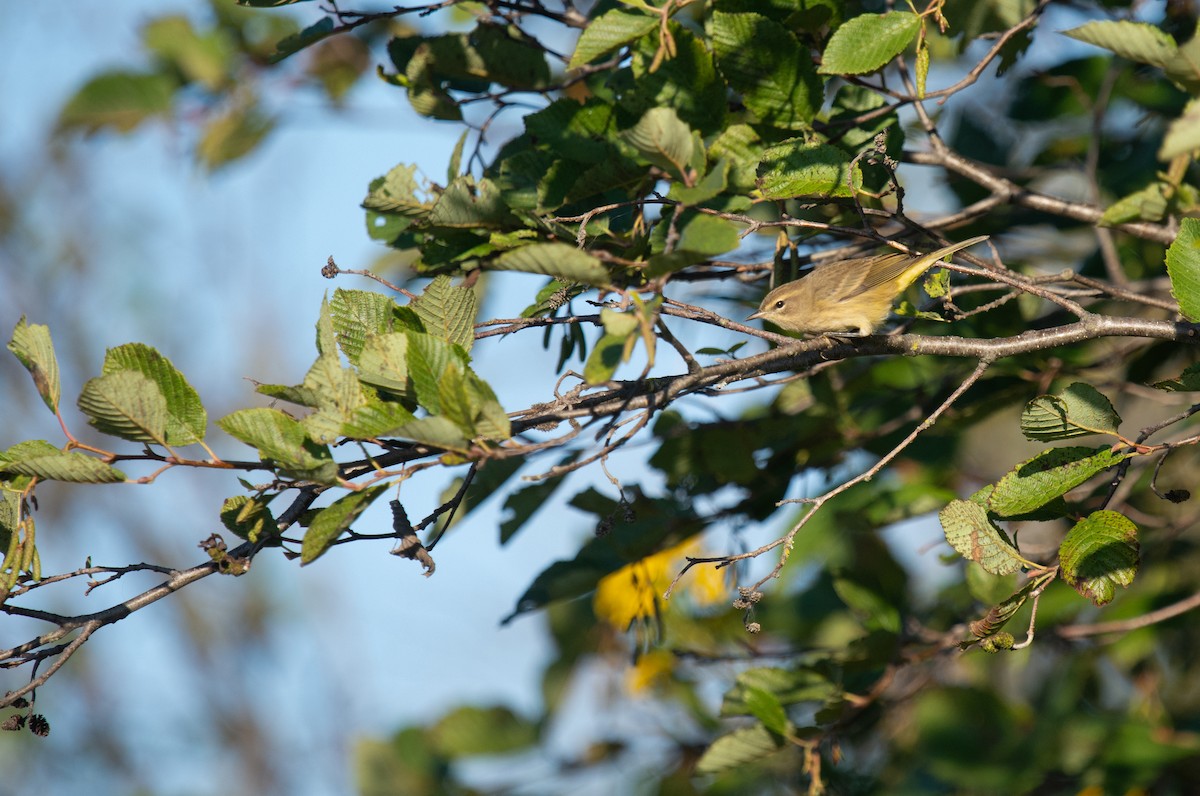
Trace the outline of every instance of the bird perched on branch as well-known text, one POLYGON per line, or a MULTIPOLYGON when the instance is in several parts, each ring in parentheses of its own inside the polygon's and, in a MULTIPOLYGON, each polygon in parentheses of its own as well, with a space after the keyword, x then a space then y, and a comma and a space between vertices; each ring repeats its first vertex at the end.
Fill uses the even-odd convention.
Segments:
POLYGON ((980 236, 946 246, 927 254, 915 256, 898 252, 844 260, 818 266, 806 276, 778 287, 768 293, 755 313, 745 320, 764 319, 785 330, 814 334, 854 331, 859 335, 870 335, 886 319, 896 298, 924 272, 950 254, 986 240, 988 236, 980 236))

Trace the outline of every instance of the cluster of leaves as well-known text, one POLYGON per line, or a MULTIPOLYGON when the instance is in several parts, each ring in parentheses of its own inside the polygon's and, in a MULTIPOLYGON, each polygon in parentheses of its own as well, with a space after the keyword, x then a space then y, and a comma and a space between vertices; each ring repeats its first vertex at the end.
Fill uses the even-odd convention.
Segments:
MULTIPOLYGON (((0 455, 5 588, 40 577, 29 501, 38 480, 124 481, 115 463, 145 455, 171 466, 221 466, 268 472, 271 480, 225 502, 221 520, 248 544, 229 552, 217 541, 205 547, 225 572, 244 572, 243 558, 274 544, 310 563, 335 543, 360 537, 351 527, 375 499, 422 468, 471 466, 448 490, 443 509, 464 514, 493 492, 506 495, 501 540, 507 541, 579 470, 646 428, 655 488, 624 482, 615 497, 584 487, 568 503, 592 518, 597 536, 535 577, 511 615, 544 609, 557 653, 544 674, 544 716, 533 721, 500 709, 463 708, 435 725, 361 747, 364 791, 430 793, 457 787, 453 763, 472 756, 526 751, 543 742, 575 672, 617 647, 631 625, 643 647, 663 638, 670 651, 641 649, 641 691, 681 709, 686 725, 653 777, 660 792, 761 792, 801 778, 814 790, 922 789, 1020 791, 1059 780, 1121 789, 1184 782, 1198 743, 1168 728, 1200 717, 1184 689, 1157 715, 1078 707, 1100 689, 1096 652, 1073 656, 1023 692, 1036 708, 1017 708, 991 656, 960 657, 960 686, 938 672, 957 648, 1028 649, 1036 626, 1070 625, 1106 602, 1134 617, 1176 599, 1200 578, 1200 550, 1183 533, 1194 518, 1184 491, 1156 489, 1167 453, 1194 466, 1194 437, 1149 444, 1149 436, 1188 423, 1197 406, 1125 436, 1111 400, 1149 382, 1168 395, 1200 389, 1186 327, 1163 322, 1164 310, 1200 321, 1200 222, 1176 220, 1197 207, 1194 41, 1141 22, 1092 21, 1068 35, 1161 71, 1167 82, 1099 55, 1068 60, 1036 73, 1017 68, 1045 2, 942 2, 883 13, 832 0, 596 3, 584 18, 572 4, 515 3, 473 8, 469 31, 428 33, 382 27, 415 7, 374 14, 339 12, 278 43, 275 58, 386 35, 379 77, 405 92, 418 114, 479 129, 472 155, 464 132, 441 186, 401 163, 370 184, 363 203, 370 237, 412 256, 415 272, 434 279, 404 307, 382 294, 339 290, 319 311, 316 360, 299 386, 260 385, 259 392, 304 408, 303 418, 274 408, 239 409, 216 424, 258 452, 259 462, 184 459, 174 448, 204 443, 207 420, 195 389, 155 350, 137 343, 111 350, 78 404, 97 431, 146 446, 137 456, 82 445, 20 442, 0 455), (922 228, 906 212, 897 161, 942 166, 963 209, 926 224, 955 234, 1023 235, 1051 223, 1074 237, 1123 235, 1056 282, 996 269, 997 280, 944 294, 956 333, 981 340, 975 372, 952 360, 867 358, 853 345, 813 355, 810 346, 701 367, 695 355, 734 356, 737 347, 689 351, 664 324, 670 313, 728 328, 730 323, 664 295, 682 281, 716 284, 751 273, 793 277, 805 246, 871 223, 891 234, 922 228), (499 331, 562 330, 557 369, 593 342, 573 397, 509 415, 470 365, 482 271, 539 274, 528 309, 499 331), (973 87, 929 91, 931 63, 983 35, 999 39, 977 70, 996 60, 1015 86, 1008 99, 958 119, 944 140, 919 102, 973 87), (684 582, 711 563, 738 574, 738 561, 780 548, 789 566, 736 593, 741 616, 658 599, 664 551, 685 551, 684 582), (898 521, 937 512, 963 576, 946 586, 903 565, 880 531, 898 521), (795 368, 803 375, 745 412, 701 419, 672 401, 795 368), (854 473, 866 458, 899 465, 786 517, 778 510, 804 476, 854 473), (791 528, 775 544, 739 555, 706 557, 689 545, 707 531, 768 523, 791 528), (516 135, 486 156, 478 107, 507 113, 520 99, 538 102, 516 135), (1103 206, 1042 197, 1038 188, 1078 173, 1080 161, 1103 206), (559 55, 524 25, 533 18, 582 29, 570 55, 559 55), (742 661, 716 716, 701 698, 719 659, 742 661), (543 480, 512 489, 521 460, 554 448, 561 457, 543 480), (906 152, 899 110, 914 104, 934 154, 906 152), (1018 428, 1027 440, 1054 444, 1086 434, 1108 435, 1112 445, 1007 449, 1018 428), (1090 302, 1069 348, 1038 334, 1070 322, 1072 299, 1090 302), (688 373, 650 378, 660 340, 680 354, 688 373), (1109 102, 1131 105, 1146 124, 1104 124, 1109 102), (613 382, 641 340, 647 362, 640 378, 613 382), (601 454, 574 443, 585 423, 600 427, 601 454), (1100 318, 1123 318, 1128 344, 1108 340, 1100 318), (627 605, 614 607, 614 584, 646 584, 627 605), (581 319, 571 306, 599 289, 598 314, 581 319), (890 87, 891 65, 911 51, 913 71, 901 66, 903 90, 890 87), (1161 279, 1162 243, 1181 232, 1166 259, 1172 302, 1161 279), (1005 627, 1029 616, 1028 638, 1019 643, 1005 627), (277 515, 271 503, 293 488, 301 498, 277 515), (319 510, 310 503, 332 489, 346 493, 319 510), (357 460, 333 455, 342 442, 366 453, 357 460), (779 590, 765 600, 757 586, 778 574, 779 590), (1038 532, 1055 540, 1041 552, 1026 544, 1038 532), (639 421, 613 442, 624 413, 639 421), (743 627, 762 632, 746 653, 743 627), (299 540, 285 533, 294 521, 308 528, 299 540), (1019 124, 1040 135, 1007 136, 1019 124)), ((139 116, 87 116, 81 96, 109 109, 93 82, 63 112, 72 125, 126 127, 169 108, 191 83, 216 93, 234 80, 215 35, 154 36, 146 33, 161 70, 138 79, 166 96, 139 116)), ((1200 675, 1191 642, 1166 629, 1130 643, 1109 663, 1128 681, 1164 660, 1185 680, 1200 675)), ((20 323, 10 344, 52 411, 59 412, 57 366, 45 327, 20 323)), ((396 550, 427 557, 416 538, 441 512, 414 526, 394 503, 396 550)), ((618 758, 627 743, 609 737, 564 770, 618 758)), ((1028 265, 1063 264, 1049 251, 1028 265)), ((232 137, 252 147, 253 128, 232 137)))

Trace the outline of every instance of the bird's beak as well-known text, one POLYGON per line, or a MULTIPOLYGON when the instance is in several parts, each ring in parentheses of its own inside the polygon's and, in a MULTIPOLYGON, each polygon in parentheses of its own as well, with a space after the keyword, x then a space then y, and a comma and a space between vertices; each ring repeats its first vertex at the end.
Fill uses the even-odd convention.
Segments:
POLYGON ((745 321, 749 321, 763 317, 762 310, 757 311, 746 317, 745 321))

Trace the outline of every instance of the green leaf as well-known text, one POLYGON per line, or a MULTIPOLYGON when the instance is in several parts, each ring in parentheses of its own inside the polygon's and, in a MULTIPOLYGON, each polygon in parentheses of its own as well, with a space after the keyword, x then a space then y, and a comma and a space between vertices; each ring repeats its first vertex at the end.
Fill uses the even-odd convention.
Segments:
POLYGON ((653 15, 632 12, 624 9, 610 9, 588 23, 579 38, 574 52, 568 65, 568 69, 576 69, 616 50, 655 30, 660 25, 660 18, 653 15))
POLYGON ((734 769, 741 769, 766 758, 783 748, 783 740, 761 724, 756 724, 750 727, 741 728, 716 739, 701 757, 696 766, 697 774, 715 774, 734 769))
POLYGON ((916 14, 905 11, 894 11, 882 14, 864 14, 848 20, 834 31, 823 54, 822 64, 818 71, 827 75, 850 74, 859 75, 873 72, 885 66, 906 49, 913 41, 921 25, 921 18, 916 14))
POLYGON ((1160 160, 1166 162, 1200 148, 1200 99, 1192 99, 1185 107, 1181 116, 1169 124, 1158 154, 1160 160))
POLYGON ((408 395, 410 387, 407 356, 408 346, 407 332, 393 332, 385 334, 369 334, 365 339, 358 359, 359 379, 364 383, 387 390, 402 396, 408 395))
POLYGON ((704 213, 682 215, 683 222, 678 226, 679 239, 675 247, 679 251, 693 252, 708 257, 719 255, 737 248, 741 241, 741 232, 734 222, 704 213))
POLYGON ((450 278, 444 275, 436 277, 410 305, 422 322, 426 331, 444 340, 456 344, 469 352, 474 342, 474 325, 479 306, 478 297, 472 287, 453 285, 450 278))
POLYGON ((1173 60, 1177 50, 1177 45, 1172 37, 1152 24, 1122 20, 1118 21, 1098 20, 1061 32, 1066 36, 1109 50, 1126 59, 1159 67, 1166 68, 1173 60))
POLYGON ((605 332, 593 349, 585 365, 584 374, 586 381, 590 384, 602 384, 610 379, 621 361, 627 361, 631 348, 628 342, 640 327, 636 315, 631 312, 619 312, 605 307, 601 312, 601 319, 605 332))
POLYGON ((301 550, 301 558, 302 566, 311 563, 323 554, 328 548, 371 504, 382 493, 389 488, 389 484, 379 484, 344 496, 318 512, 311 521, 302 541, 301 550))
POLYGON ((77 452, 63 452, 45 440, 32 440, 15 444, 0 454, 0 472, 23 475, 42 479, 78 483, 113 483, 125 481, 127 477, 120 471, 92 456, 77 452))
POLYGON ((79 408, 88 418, 90 424, 102 433, 137 442, 149 442, 166 445, 166 432, 169 416, 167 402, 157 384, 142 373, 130 370, 96 377, 85 384, 77 402, 79 408))
POLYGON ((712 199, 726 190, 729 165, 726 160, 722 159, 715 163, 704 177, 693 186, 689 187, 679 182, 673 182, 668 194, 668 198, 678 201, 685 205, 697 205, 712 199))
POLYGON ((940 512, 939 516, 947 541, 964 558, 979 563, 987 572, 997 575, 1003 575, 1015 572, 1028 564, 1000 529, 988 517, 986 509, 971 501, 953 500, 940 512))
POLYGON ((728 111, 728 88, 716 68, 712 54, 703 38, 677 22, 668 23, 668 34, 674 41, 675 53, 664 60, 660 55, 661 35, 645 36, 637 43, 628 69, 617 71, 610 83, 617 96, 619 105, 636 118, 653 107, 669 107, 674 109, 681 120, 706 137, 720 132, 725 127, 728 111))
POLYGON ((1155 182, 1122 198, 1107 208, 1097 224, 1101 226, 1113 226, 1134 221, 1157 221, 1162 219, 1168 208, 1168 186, 1161 182, 1155 182))
POLYGON ((1029 440, 1054 441, 1095 433, 1116 435, 1121 419, 1105 396, 1086 383, 1076 382, 1054 396, 1047 395, 1036 398, 1027 404, 1021 415, 1021 431, 1029 440))
POLYGON ((31 375, 37 390, 43 401, 52 412, 57 412, 61 394, 61 386, 57 361, 48 326, 39 324, 29 325, 23 315, 16 325, 7 347, 31 375))
POLYGON ((433 204, 419 194, 421 189, 415 177, 416 165, 398 164, 382 177, 377 178, 370 183, 367 196, 361 204, 364 209, 414 218, 426 217, 433 204))
POLYGON ((60 113, 57 125, 59 131, 78 129, 91 133, 108 126, 122 132, 129 132, 148 119, 157 116, 164 116, 170 112, 175 92, 180 86, 174 76, 158 73, 108 72, 91 79, 67 102, 60 113))
POLYGON ((202 135, 196 147, 196 154, 201 163, 213 170, 245 156, 255 149, 262 140, 274 129, 275 121, 256 107, 247 105, 240 105, 231 108, 225 113, 212 119, 206 124, 202 135))
POLYGON ((168 359, 151 347, 140 343, 131 343, 107 350, 101 373, 107 375, 130 371, 140 373, 155 383, 165 401, 167 412, 165 435, 166 445, 184 445, 194 443, 204 439, 207 429, 207 414, 196 391, 168 359))
POLYGON ((239 495, 225 499, 220 512, 221 523, 230 531, 245 540, 254 543, 278 535, 278 524, 269 508, 269 504, 273 496, 268 497, 239 495))
POLYGON ((849 197, 862 188, 862 171, 855 167, 852 179, 848 179, 850 172, 850 159, 841 149, 825 144, 811 144, 800 138, 795 138, 767 148, 758 170, 758 189, 764 199, 787 199, 801 197, 849 197))
POLYGON ((270 63, 277 63, 302 50, 315 44, 337 32, 335 22, 332 17, 324 17, 296 34, 287 36, 277 43, 275 52, 270 58, 270 63))
POLYGON ((1127 458, 1128 454, 1123 452, 1113 452, 1110 448, 1062 447, 1048 449, 1020 464, 998 481, 987 500, 987 509, 1000 517, 1010 517, 1029 513, 1085 482, 1095 475, 1127 458))
POLYGON ((1185 369, 1177 379, 1156 382, 1152 386, 1158 389, 1170 392, 1175 391, 1200 391, 1200 363, 1194 363, 1185 369))
POLYGON ((969 627, 973 636, 980 639, 990 637, 1002 629, 1016 614, 1028 599, 1034 590, 1044 585, 1044 580, 1034 578, 1028 581, 1023 587, 991 607, 985 616, 971 623, 969 627))
POLYGON ((486 178, 478 180, 469 175, 457 178, 441 193, 430 212, 428 219, 430 224, 450 228, 473 229, 481 227, 500 228, 512 218, 495 183, 486 178))
POLYGON ((334 484, 338 482, 338 468, 328 447, 314 442, 307 434, 300 422, 278 410, 270 408, 254 408, 237 411, 220 419, 217 423, 226 433, 257 449, 262 460, 276 463, 283 472, 297 478, 323 484, 334 484))
POLYGON ((415 396, 418 403, 432 414, 440 414, 442 410, 440 398, 440 382, 447 371, 453 369, 461 373, 465 365, 465 356, 459 347, 433 336, 409 331, 408 336, 407 357, 408 373, 415 390, 415 396))
POLYGON ((345 290, 338 287, 329 303, 331 318, 339 347, 351 363, 357 365, 368 335, 380 335, 394 330, 397 306, 389 296, 373 291, 345 290))
POLYGON ((1126 587, 1132 583, 1139 565, 1140 551, 1136 524, 1116 511, 1102 510, 1093 513, 1075 525, 1063 540, 1059 552, 1061 570, 1064 578, 1080 595, 1090 599, 1097 607, 1113 600, 1117 586, 1126 587))
POLYGON ((825 675, 810 669, 787 669, 776 667, 756 667, 738 674, 734 686, 725 694, 720 711, 722 717, 749 715, 753 714, 752 703, 756 692, 770 693, 782 706, 808 702, 825 702, 839 693, 838 687, 825 675))
POLYGON ((524 121, 526 133, 559 157, 585 163, 602 163, 612 157, 618 130, 616 110, 612 105, 593 98, 582 104, 571 99, 563 98, 555 101, 542 110, 525 116, 524 121))
POLYGON ((680 177, 686 178, 688 173, 687 167, 693 156, 694 146, 691 128, 679 119, 675 111, 670 108, 653 108, 645 113, 636 125, 622 134, 622 138, 633 147, 644 160, 680 177))
POLYGON ((451 760, 482 755, 502 755, 530 747, 538 741, 539 733, 536 725, 520 717, 505 707, 493 707, 463 706, 452 711, 443 717, 427 731, 433 746, 442 755, 451 760))
POLYGON ((777 696, 770 691, 765 689, 750 686, 744 689, 744 701, 749 713, 759 720, 765 728, 778 735, 785 736, 793 729, 782 704, 777 696))
POLYGON ((350 415, 341 425, 339 434, 351 439, 365 440, 396 436, 398 430, 413 422, 416 418, 407 408, 395 402, 373 402, 357 408, 350 415))
MULTIPOLYGON (((550 499, 565 480, 565 476, 559 475, 535 482, 509 493, 505 500, 499 528, 500 533, 499 538, 501 545, 506 544, 532 518, 535 513, 548 503, 550 499)), ((570 453, 559 461, 556 466, 561 467, 574 462, 578 457, 578 453, 570 453)))
POLYGON ((464 453, 469 452, 470 442, 459 427, 450 419, 440 416, 418 418, 391 431, 390 436, 406 439, 435 448, 464 453))
POLYGON ((558 242, 532 244, 505 252, 492 261, 490 265, 493 269, 542 274, 569 281, 606 287, 610 282, 608 272, 600 260, 573 246, 558 242))
POLYGON ((823 102, 823 83, 817 74, 809 53, 784 26, 760 14, 714 11, 710 19, 712 40, 718 67, 732 87, 742 93, 745 105, 765 124, 784 129, 799 129, 809 126, 823 102))
POLYGON ((845 605, 861 618, 865 627, 873 630, 878 629, 891 633, 899 633, 901 629, 901 616, 900 607, 887 595, 878 589, 878 584, 857 578, 851 573, 844 573, 835 577, 832 584, 835 592, 845 605))
POLYGON ((1167 250, 1166 263, 1171 285, 1172 294, 1178 301, 1182 315, 1189 321, 1194 322, 1200 321, 1200 219, 1184 218, 1180 224, 1180 230, 1175 240, 1167 250))
POLYGON ((763 156, 763 144, 757 133, 747 124, 734 124, 725 128, 709 146, 709 158, 725 160, 730 163, 728 181, 731 191, 748 192, 757 186, 757 171, 763 156))
POLYGON ((186 16, 172 15, 154 19, 143 28, 142 35, 146 48, 173 65, 191 81, 199 82, 210 91, 219 91, 229 78, 228 72, 233 48, 222 32, 215 30, 202 36, 198 34, 186 16))

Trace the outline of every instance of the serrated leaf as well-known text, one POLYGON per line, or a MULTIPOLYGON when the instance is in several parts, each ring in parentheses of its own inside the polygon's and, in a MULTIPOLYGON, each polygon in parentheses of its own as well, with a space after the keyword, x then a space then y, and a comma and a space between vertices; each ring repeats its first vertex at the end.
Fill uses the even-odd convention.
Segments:
POLYGON ((77 452, 64 452, 43 440, 31 440, 16 444, 0 453, 0 472, 74 483, 114 483, 126 480, 124 473, 92 456, 77 452))
POLYGON ((165 436, 167 445, 187 445, 204 439, 207 429, 207 414, 196 391, 169 360, 152 347, 139 343, 131 343, 107 350, 101 373, 107 375, 130 371, 138 372, 152 380, 159 390, 166 403, 167 413, 165 436))
POLYGON ((733 88, 741 92, 745 104, 764 124, 785 129, 803 129, 813 120, 823 101, 823 84, 816 71, 809 53, 785 27, 763 15, 752 13, 728 13, 714 10, 710 19, 711 38, 719 69, 733 88))
POLYGON ((382 334, 392 331, 394 327, 396 304, 391 298, 375 291, 345 290, 338 287, 329 303, 331 318, 339 346, 350 362, 357 365, 367 336, 373 334, 382 334))
POLYGON ((1171 285, 1172 294, 1179 304, 1181 312, 1186 319, 1192 322, 1200 321, 1200 219, 1186 218, 1180 222, 1180 230, 1175 240, 1167 250, 1166 263, 1171 285))
POLYGON ((421 320, 427 332, 446 341, 457 344, 469 352, 474 342, 474 325, 480 303, 473 288, 465 286, 454 286, 448 276, 438 276, 428 285, 419 297, 411 302, 411 306, 421 320))
POLYGON ((1063 447, 1045 450, 1014 468, 997 482, 987 501, 988 510, 1001 517, 1010 517, 1031 512, 1085 482, 1095 475, 1127 458, 1128 453, 1114 452, 1109 448, 1063 447))
POLYGON ((954 500, 938 513, 947 541, 964 558, 978 563, 989 573, 1003 575, 1018 571, 1027 563, 1001 530, 988 517, 986 509, 972 501, 954 500))
POLYGON ((254 408, 237 411, 218 420, 217 425, 234 437, 257 449, 262 460, 275 462, 283 472, 297 478, 324 484, 335 484, 338 480, 338 468, 328 447, 317 443, 310 439, 301 423, 278 410, 270 408, 254 408))
POLYGON ((785 199, 801 197, 849 197, 862 188, 862 171, 855 167, 852 180, 850 176, 850 158, 839 148, 824 144, 811 144, 797 137, 767 148, 758 169, 757 188, 764 199, 785 199))
POLYGON ((90 424, 103 433, 136 442, 151 442, 166 446, 166 430, 169 414, 166 400, 157 384, 142 373, 135 371, 122 371, 93 378, 85 384, 77 403, 79 408, 88 418, 90 424))
POLYGON ((830 38, 823 55, 819 73, 828 75, 847 74, 861 75, 876 71, 889 63, 912 43, 921 25, 921 18, 916 14, 905 11, 893 11, 882 14, 864 14, 848 20, 836 29, 830 38))
POLYGON ((1173 59, 1177 50, 1177 45, 1170 35, 1150 23, 1126 21, 1098 20, 1064 31, 1063 35, 1109 50, 1122 57, 1137 62, 1165 68, 1173 59))
POLYGON ((315 560, 325 552, 333 541, 352 524, 389 485, 380 484, 344 496, 318 512, 311 521, 302 541, 301 550, 301 562, 304 566, 315 560))
POLYGON ((420 195, 420 186, 415 177, 416 165, 398 164, 382 177, 377 178, 370 183, 367 196, 361 204, 364 209, 403 216, 410 218, 420 218, 426 216, 433 204, 420 195))
POLYGON ((1076 382, 1054 396, 1047 395, 1036 398, 1027 404, 1021 415, 1021 431, 1028 439, 1042 441, 1055 441, 1094 433, 1115 434, 1122 420, 1105 396, 1086 383, 1076 382))
POLYGON ((606 287, 610 282, 609 273, 599 259, 571 245, 557 242, 531 244, 505 252, 491 262, 491 267, 497 270, 506 270, 541 274, 569 281, 606 287))
POLYGON ((460 372, 465 366, 465 357, 459 347, 430 335, 407 331, 408 338, 407 355, 408 373, 414 388, 416 401, 432 414, 440 414, 442 410, 439 385, 446 371, 452 368, 460 372))
POLYGON ((52 412, 57 412, 61 394, 61 386, 57 361, 48 327, 40 324, 28 324, 23 315, 16 325, 7 347, 31 375, 37 390, 43 401, 52 412))
POLYGON ((1098 606, 1106 604, 1114 598, 1117 586, 1128 587, 1133 581, 1140 562, 1140 547, 1137 536, 1137 526, 1125 516, 1115 511, 1103 510, 1093 513, 1075 525, 1063 540, 1059 550, 1060 566, 1064 579, 1079 593, 1098 606))
POLYGON ((466 392, 474 414, 473 420, 476 434, 482 438, 499 441, 511 438, 511 424, 507 414, 498 400, 492 388, 471 370, 467 369, 465 383, 466 392))
POLYGON ((636 13, 622 9, 611 9, 588 22, 579 38, 574 52, 568 65, 568 69, 575 69, 616 50, 651 32, 660 25, 660 17, 642 13, 636 13))
POLYGON ((622 138, 633 147, 646 162, 659 167, 680 177, 686 177, 688 165, 693 156, 694 144, 691 128, 680 120, 673 108, 659 107, 648 110, 634 127, 622 133, 622 138))
POLYGON ((773 754, 783 747, 783 741, 761 724, 756 724, 750 727, 741 728, 716 739, 704 753, 696 765, 697 774, 714 774, 756 763, 773 754))

